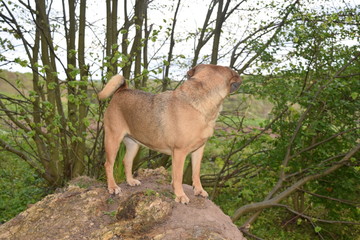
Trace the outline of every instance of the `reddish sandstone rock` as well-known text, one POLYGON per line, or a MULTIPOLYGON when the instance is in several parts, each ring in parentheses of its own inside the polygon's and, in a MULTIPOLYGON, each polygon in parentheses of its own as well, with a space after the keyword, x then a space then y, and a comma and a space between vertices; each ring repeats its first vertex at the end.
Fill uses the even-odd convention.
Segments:
POLYGON ((72 181, 68 187, 46 197, 13 219, 0 226, 0 240, 6 240, 19 239, 36 240, 40 239, 44 240, 67 239, 75 240, 86 239, 112 240, 119 239, 133 240, 142 239, 164 240, 183 239, 207 239, 220 240, 224 239, 235 240, 245 239, 237 228, 225 214, 210 200, 193 196, 192 188, 184 184, 184 189, 191 202, 187 205, 175 203, 168 176, 164 168, 156 170, 141 170, 138 177, 142 182, 142 186, 131 187, 121 183, 122 192, 121 196, 110 196, 107 192, 106 186, 98 181, 85 177, 81 177, 72 181))

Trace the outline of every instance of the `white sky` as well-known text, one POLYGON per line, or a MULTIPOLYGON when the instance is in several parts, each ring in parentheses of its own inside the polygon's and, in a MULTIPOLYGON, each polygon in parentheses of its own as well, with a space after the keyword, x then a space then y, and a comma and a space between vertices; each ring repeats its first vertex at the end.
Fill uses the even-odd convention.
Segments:
MULTIPOLYGON (((96 62, 95 55, 98 54, 102 59, 102 48, 99 44, 105 44, 105 24, 106 6, 105 1, 87 0, 87 20, 92 26, 92 31, 87 28, 86 37, 87 61, 91 66, 90 70, 93 72, 100 68, 101 62, 96 62)), ((176 39, 183 39, 187 34, 196 32, 198 28, 202 27, 210 0, 182 0, 181 7, 178 16, 178 21, 176 27, 176 39)), ((244 8, 233 14, 224 26, 222 43, 223 45, 222 52, 226 52, 228 47, 230 50, 234 44, 231 40, 225 40, 226 37, 238 38, 246 30, 249 18, 257 19, 250 27, 256 27, 256 21, 268 21, 277 11, 262 10, 260 14, 253 16, 247 11, 244 8)), ((175 10, 177 0, 154 0, 149 6, 148 17, 150 22, 154 24, 153 29, 158 29, 163 25, 163 30, 168 27, 175 10), (168 23, 163 23, 165 18, 168 23)), ((185 41, 175 44, 174 54, 184 54, 191 62, 196 37, 192 37, 185 41)), ((149 50, 150 54, 156 52, 161 45, 162 47, 157 55, 167 56, 169 41, 163 46, 160 38, 158 42, 152 43, 149 50)), ((326 6, 332 7, 349 4, 353 6, 360 3, 360 0, 337 1, 333 0, 326 1, 326 6)), ((54 16, 62 16, 62 1, 54 1, 51 10, 54 16)), ((56 44, 63 48, 65 45, 65 39, 63 34, 55 34, 53 39, 56 44)), ((10 52, 4 53, 11 59, 17 57, 25 58, 24 56, 25 52, 19 49, 15 52, 10 52)), ((177 79, 181 79, 185 72, 180 66, 180 72, 173 66, 173 78, 177 79)), ((17 65, 8 65, 0 68, 12 68, 9 70, 24 72, 30 70, 27 68, 22 68, 17 65)), ((119 1, 119 14, 118 27, 122 26, 123 18, 123 10, 122 1, 119 1)), ((211 52, 212 39, 202 51, 205 54, 211 52)), ((152 66, 162 65, 162 58, 157 60, 152 60, 152 66)), ((318 0, 313 3, 315 8, 324 2, 324 0, 318 0)), ((275 0, 278 2, 278 6, 285 3, 287 5, 290 1, 275 0)), ((60 78, 64 78, 63 69, 59 66, 60 78)), ((228 62, 224 59, 218 62, 227 66, 228 62)), ((129 2, 129 12, 131 11, 134 0, 129 2)), ((65 52, 58 55, 65 60, 65 52)), ((255 2, 248 0, 248 6, 255 2)), ((238 1, 232 1, 233 5, 238 1)), ((216 9, 212 15, 216 14, 216 9)), ((94 79, 99 78, 94 75, 94 79)), ((63 63, 66 64, 66 59, 63 63)))

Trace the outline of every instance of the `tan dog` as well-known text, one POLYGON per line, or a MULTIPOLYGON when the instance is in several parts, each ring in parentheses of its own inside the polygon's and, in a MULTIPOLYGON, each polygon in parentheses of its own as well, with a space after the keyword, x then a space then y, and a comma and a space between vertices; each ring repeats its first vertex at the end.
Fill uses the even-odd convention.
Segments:
POLYGON ((121 140, 126 144, 126 153, 123 161, 125 169, 126 181, 131 186, 140 185, 140 182, 132 177, 132 164, 140 144, 155 150, 172 156, 172 184, 176 197, 175 201, 186 204, 190 201, 183 191, 182 182, 184 163, 186 156, 191 152, 192 170, 192 178, 195 195, 209 196, 200 183, 200 166, 206 141, 213 133, 214 126, 224 99, 229 93, 236 90, 241 82, 240 76, 233 70, 227 67, 212 65, 199 65, 188 71, 188 80, 174 91, 167 91, 156 95, 138 90, 128 90, 123 76, 117 75, 113 77, 99 94, 99 99, 104 99, 114 94, 104 115, 105 141, 106 161, 105 166, 109 193, 119 194, 121 190, 115 182, 113 175, 113 166, 121 140))

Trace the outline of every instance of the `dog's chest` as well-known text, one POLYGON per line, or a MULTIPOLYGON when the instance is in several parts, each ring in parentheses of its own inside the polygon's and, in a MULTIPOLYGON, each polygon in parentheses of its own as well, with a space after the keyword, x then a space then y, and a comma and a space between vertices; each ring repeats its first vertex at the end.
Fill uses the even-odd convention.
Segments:
POLYGON ((222 109, 222 105, 220 105, 216 112, 213 113, 211 117, 210 116, 207 122, 207 125, 205 129, 204 134, 203 132, 205 138, 208 138, 212 136, 214 132, 214 129, 216 125, 216 121, 222 109))

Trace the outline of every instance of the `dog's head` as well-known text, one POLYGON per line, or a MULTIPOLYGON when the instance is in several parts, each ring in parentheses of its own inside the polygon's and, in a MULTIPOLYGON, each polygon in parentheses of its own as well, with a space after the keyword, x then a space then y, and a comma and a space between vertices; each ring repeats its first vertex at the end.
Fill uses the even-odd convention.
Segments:
POLYGON ((205 79, 206 81, 210 81, 214 82, 214 84, 222 86, 225 84, 228 91, 228 93, 232 93, 238 89, 242 81, 242 80, 237 72, 228 67, 221 66, 209 64, 201 64, 196 66, 187 72, 188 79, 194 78, 198 79, 205 79))

